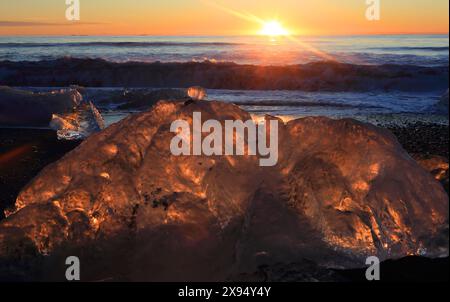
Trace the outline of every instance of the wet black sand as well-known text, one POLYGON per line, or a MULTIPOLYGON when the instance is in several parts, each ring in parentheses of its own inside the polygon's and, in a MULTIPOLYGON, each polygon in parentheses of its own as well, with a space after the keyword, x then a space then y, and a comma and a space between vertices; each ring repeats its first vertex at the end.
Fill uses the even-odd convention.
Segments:
POLYGON ((72 149, 79 145, 79 142, 73 141, 58 141, 55 132, 51 130, 27 129, 12 129, 0 128, 0 219, 4 218, 4 209, 13 205, 18 194, 22 188, 38 174, 40 170, 49 164, 59 159, 72 149))
POLYGON ((421 122, 416 122, 403 127, 401 126, 391 126, 387 127, 397 138, 405 150, 410 154, 433 155, 438 155, 449 159, 449 125, 432 124, 428 124, 421 122))

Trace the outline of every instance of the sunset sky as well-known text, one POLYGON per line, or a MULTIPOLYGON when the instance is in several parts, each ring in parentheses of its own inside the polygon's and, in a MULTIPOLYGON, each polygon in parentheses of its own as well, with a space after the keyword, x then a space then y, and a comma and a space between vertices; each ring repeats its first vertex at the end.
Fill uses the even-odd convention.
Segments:
POLYGON ((381 20, 369 22, 365 17, 366 5, 364 0, 216 0, 81 0, 81 20, 77 22, 70 22, 65 19, 66 0, 0 0, 0 35, 173 35, 243 35, 254 34, 261 30, 261 25, 246 16, 252 15, 264 20, 278 19, 291 33, 306 35, 384 34, 415 33, 448 33, 449 25, 449 0, 381 0, 381 20))

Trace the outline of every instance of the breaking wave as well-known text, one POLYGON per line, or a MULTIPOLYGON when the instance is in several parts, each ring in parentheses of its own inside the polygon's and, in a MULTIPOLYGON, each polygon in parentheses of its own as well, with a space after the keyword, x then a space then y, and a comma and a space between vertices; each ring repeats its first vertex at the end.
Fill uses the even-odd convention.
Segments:
POLYGON ((210 89, 253 90, 285 90, 341 92, 348 91, 398 91, 421 92, 439 92, 440 94, 448 88, 449 65, 444 66, 428 67, 423 66, 386 64, 382 65, 362 65, 325 61, 296 65, 274 66, 266 66, 207 61, 199 62, 182 62, 169 63, 155 62, 151 63, 139 62, 128 62, 120 63, 108 61, 101 59, 82 59, 67 57, 54 60, 11 62, 13 61, 0 61, 0 84, 12 86, 63 87, 75 84, 87 87, 142 87, 165 88, 171 87, 182 88, 193 86, 200 86, 210 89))

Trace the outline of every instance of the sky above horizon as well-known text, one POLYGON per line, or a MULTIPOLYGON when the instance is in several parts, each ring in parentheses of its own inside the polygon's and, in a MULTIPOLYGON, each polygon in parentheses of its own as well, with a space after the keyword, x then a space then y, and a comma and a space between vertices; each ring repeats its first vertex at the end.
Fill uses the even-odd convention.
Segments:
POLYGON ((252 0, 158 0, 80 0, 81 10, 81 20, 75 22, 66 20, 66 0, 0 0, 0 35, 182 35, 252 35, 261 30, 261 24, 255 20, 278 20, 290 33, 302 35, 343 35, 366 34, 394 34, 449 33, 449 0, 444 0, 381 0, 381 19, 377 21, 368 21, 365 15, 367 7, 366 0, 252 0))

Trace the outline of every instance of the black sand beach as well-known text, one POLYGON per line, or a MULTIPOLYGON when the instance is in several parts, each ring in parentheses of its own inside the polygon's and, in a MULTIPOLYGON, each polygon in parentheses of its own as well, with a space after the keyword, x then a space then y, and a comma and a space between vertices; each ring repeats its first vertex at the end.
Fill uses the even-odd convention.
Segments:
POLYGON ((387 127, 397 138, 405 150, 411 154, 432 155, 437 155, 448 158, 449 150, 449 129, 448 125, 428 124, 421 122, 417 122, 404 126, 391 126, 387 127))
POLYGON ((72 149, 79 145, 80 142, 74 141, 58 141, 55 131, 42 129, 14 129, 0 128, 0 212, 0 218, 4 218, 4 209, 13 205, 17 195, 21 189, 47 165, 59 159, 72 149))

